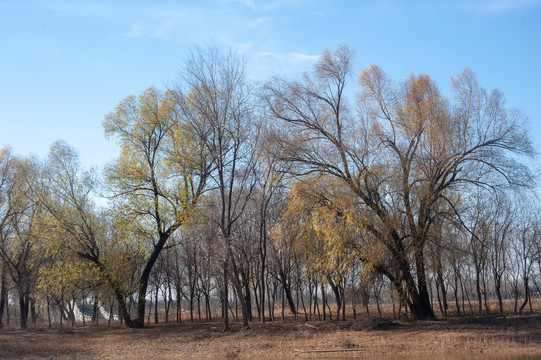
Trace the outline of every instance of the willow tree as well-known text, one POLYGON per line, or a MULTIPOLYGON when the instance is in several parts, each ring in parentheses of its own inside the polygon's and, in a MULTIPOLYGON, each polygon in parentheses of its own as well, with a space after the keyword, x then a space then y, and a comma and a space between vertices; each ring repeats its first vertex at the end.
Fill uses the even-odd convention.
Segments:
POLYGON ((64 299, 69 295, 75 295, 82 290, 91 290, 95 293, 104 292, 112 293, 118 302, 121 315, 127 314, 125 298, 128 291, 124 279, 135 272, 134 254, 141 254, 140 247, 134 246, 128 249, 121 237, 112 235, 114 227, 122 227, 118 221, 115 225, 105 209, 101 209, 95 204, 99 182, 94 169, 85 169, 79 161, 78 153, 63 141, 57 141, 51 145, 48 156, 42 165, 37 180, 32 183, 33 196, 45 212, 43 229, 40 233, 43 238, 40 250, 43 261, 40 271, 38 290, 45 295, 56 300, 61 308, 64 307, 64 299))
POLYGON ((124 314, 127 326, 132 327, 144 327, 146 296, 150 274, 160 254, 175 231, 181 227, 193 210, 205 188, 209 169, 208 156, 197 133, 192 132, 180 116, 173 94, 169 92, 162 92, 152 87, 137 96, 130 96, 119 103, 115 110, 107 115, 103 124, 107 138, 117 138, 121 153, 117 160, 107 168, 106 173, 113 206, 117 215, 125 220, 129 220, 147 240, 148 254, 145 259, 138 283, 137 296, 137 312, 134 320, 124 314))
POLYGON ((323 52, 312 73, 292 81, 276 78, 266 83, 264 99, 270 112, 281 124, 276 133, 278 157, 295 165, 293 173, 300 176, 312 173, 323 173, 340 179, 356 196, 365 216, 360 222, 367 234, 385 249, 386 257, 373 264, 374 268, 388 277, 415 317, 421 319, 435 318, 429 297, 426 271, 425 248, 440 205, 445 202, 452 206, 453 199, 448 194, 453 191, 462 191, 471 186, 492 187, 507 184, 528 184, 531 180, 530 171, 519 161, 520 155, 531 155, 533 150, 524 126, 524 118, 520 113, 505 106, 502 94, 498 91, 487 92, 478 83, 473 73, 468 69, 451 79, 452 98, 444 97, 430 76, 413 74, 397 85, 377 66, 371 66, 359 75, 358 113, 353 112, 345 96, 345 89, 352 76, 352 51, 343 45, 336 50, 323 52))
MULTIPOLYGON (((358 214, 354 205, 355 198, 351 192, 333 177, 324 177, 318 176, 295 182, 290 188, 282 213, 281 220, 273 230, 272 235, 282 252, 292 249, 297 257, 303 260, 307 272, 314 275, 330 286, 335 296, 337 309, 337 320, 342 310, 342 318, 345 319, 345 284, 346 278, 358 261, 359 255, 355 240, 361 230, 357 223, 358 214)), ((290 293, 286 292, 289 303, 293 303, 290 293)))
MULTIPOLYGON (((0 260, 3 264, 3 271, 7 272, 17 290, 20 313, 20 328, 26 328, 29 314, 32 309, 32 318, 35 322, 35 314, 34 307, 35 299, 32 294, 37 277, 38 270, 41 259, 39 252, 40 230, 42 224, 43 211, 34 199, 27 179, 36 177, 37 172, 35 164, 30 160, 14 156, 9 158, 7 174, 3 174, 1 181, 5 187, 5 197, 3 201, 3 208, 0 226, 0 260)), ((5 274, 3 274, 3 286, 5 286, 5 274)))

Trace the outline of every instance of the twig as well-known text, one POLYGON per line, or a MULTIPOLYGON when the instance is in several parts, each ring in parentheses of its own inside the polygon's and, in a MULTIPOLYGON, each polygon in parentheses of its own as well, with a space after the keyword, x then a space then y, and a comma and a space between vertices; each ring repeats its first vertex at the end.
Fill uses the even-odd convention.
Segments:
POLYGON ((336 349, 316 350, 311 350, 293 349, 293 350, 298 352, 311 353, 319 353, 338 352, 347 352, 362 351, 366 350, 363 348, 359 348, 355 349, 336 349))

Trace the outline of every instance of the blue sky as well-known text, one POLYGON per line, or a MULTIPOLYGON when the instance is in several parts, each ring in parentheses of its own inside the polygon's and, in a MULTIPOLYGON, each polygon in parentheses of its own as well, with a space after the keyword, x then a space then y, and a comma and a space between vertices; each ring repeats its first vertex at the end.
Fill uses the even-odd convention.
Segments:
POLYGON ((102 166, 117 155, 116 144, 104 139, 101 121, 126 96, 139 93, 151 85, 160 87, 175 79, 186 55, 194 44, 213 44, 248 56, 248 77, 261 81, 275 74, 290 77, 310 68, 323 49, 346 43, 356 50, 356 73, 371 64, 379 64, 393 79, 400 80, 412 72, 431 74, 443 89, 447 89, 449 78, 467 67, 473 70, 484 87, 503 90, 509 105, 520 109, 530 118, 531 132, 536 148, 541 149, 541 0, 409 1, 269 0, 135 1, 98 1, 56 0, 34 1, 0 0, 0 145, 9 144, 17 154, 45 156, 51 143, 57 139, 64 139, 79 151, 84 164, 102 166))

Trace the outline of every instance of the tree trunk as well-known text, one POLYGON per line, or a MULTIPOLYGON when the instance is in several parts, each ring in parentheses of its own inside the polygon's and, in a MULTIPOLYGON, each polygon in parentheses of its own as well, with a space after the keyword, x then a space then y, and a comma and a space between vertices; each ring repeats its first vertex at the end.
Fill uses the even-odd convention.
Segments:
POLYGON ((20 316, 20 328, 22 329, 26 329, 27 327, 27 323, 29 312, 29 301, 28 294, 27 294, 23 291, 19 294, 20 316))
POLYGON ((177 323, 181 323, 182 319, 181 318, 182 316, 181 311, 182 313, 181 304, 181 300, 182 294, 181 296, 180 286, 177 285, 176 288, 176 321, 177 323))
POLYGON ((197 303, 198 320, 199 320, 200 323, 202 321, 201 312, 201 295, 199 291, 196 297, 197 303))
POLYGON ((226 331, 230 330, 229 322, 228 307, 229 307, 228 302, 228 260, 226 260, 223 265, 223 282, 222 305, 222 315, 223 327, 224 331, 226 331))
POLYGON ((313 307, 314 306, 313 310, 314 316, 315 317, 316 313, 316 309, 317 311, 318 320, 321 321, 321 314, 318 302, 318 295, 317 297, 318 289, 318 284, 316 283, 314 283, 314 303, 313 307))
POLYGON ((260 279, 261 282, 260 287, 260 304, 259 306, 261 310, 260 317, 260 322, 265 322, 265 282, 265 270, 266 266, 267 244, 267 239, 266 220, 265 211, 261 211, 260 239, 259 249, 260 253, 261 266, 260 279))
POLYGON ((401 237, 395 230, 391 234, 393 241, 393 245, 390 249, 398 265, 399 276, 394 276, 387 271, 381 269, 377 270, 388 277, 392 282, 398 292, 407 302, 412 315, 419 320, 428 320, 435 319, 435 317, 430 301, 426 276, 424 260, 424 255, 422 245, 422 241, 417 240, 418 244, 416 245, 415 256, 415 261, 417 276, 417 286, 414 280, 401 237), (402 285, 402 279, 406 284, 405 292, 402 285))
POLYGON ((447 297, 447 290, 444 281, 441 266, 438 270, 438 274, 437 274, 439 286, 440 286, 441 294, 443 305, 443 316, 447 317, 448 306, 447 297))
POLYGON ((5 308, 7 304, 7 292, 6 277, 3 271, 2 274, 0 278, 0 329, 4 329, 3 317, 5 308))
POLYGON ((483 273, 482 280, 482 286, 483 284, 482 290, 484 303, 485 311, 485 316, 489 316, 490 314, 490 306, 488 296, 488 291, 486 283, 486 277, 483 273))
POLYGON ((528 277, 525 277, 524 280, 524 286, 525 296, 524 301, 520 307, 519 311, 519 315, 523 315, 523 311, 529 300, 530 292, 529 285, 529 281, 528 277))
POLYGON ((459 302, 458 291, 459 290, 458 285, 458 279, 456 275, 455 276, 454 283, 455 285, 453 289, 454 290, 455 302, 457 312, 457 316, 461 316, 460 306, 459 302))
POLYGON ((295 315, 296 313, 296 309, 294 301, 292 295, 290 283, 287 278, 287 277, 283 269, 282 270, 281 268, 279 273, 282 284, 285 294, 286 300, 287 298, 288 303, 291 313, 295 315))
POLYGON ((206 320, 207 322, 212 321, 211 307, 210 304, 210 297, 207 291, 204 295, 205 299, 206 316, 206 320))
POLYGON ((168 323, 169 317, 169 312, 172 299, 172 295, 171 282, 169 281, 169 277, 167 277, 167 287, 164 291, 163 293, 164 297, 165 315, 165 323, 168 323))
POLYGON ((194 309, 194 300, 195 296, 193 284, 190 284, 190 293, 189 297, 190 297, 189 301, 190 311, 190 320, 193 324, 194 320, 194 313, 193 315, 194 309))
POLYGON ((94 296, 93 311, 93 318, 95 321, 97 326, 99 323, 99 300, 97 295, 94 296))
POLYGON ((476 289, 478 300, 478 315, 481 316, 482 316, 482 305, 483 307, 482 300, 481 285, 480 280, 480 270, 478 266, 476 265, 475 271, 476 269, 476 289))
POLYGON ((326 293, 324 287, 323 280, 320 285, 321 287, 322 299, 323 317, 323 321, 326 321, 326 293))
POLYGON ((237 293, 237 297, 240 302, 243 321, 243 327, 247 328, 249 325, 249 318, 248 309, 245 297, 243 293, 243 287, 240 279, 237 265, 230 248, 230 258, 233 271, 233 283, 235 287, 237 293))
POLYGON ((247 276, 243 271, 242 276, 242 286, 243 290, 244 302, 246 306, 246 310, 248 317, 248 321, 252 321, 253 320, 252 315, 252 309, 251 305, 252 301, 251 297, 250 282, 248 274, 247 276))
POLYGON ((140 278, 139 283, 137 307, 137 314, 136 319, 126 322, 126 325, 131 328, 143 328, 144 326, 145 311, 146 305, 146 297, 150 275, 152 269, 158 258, 158 257, 162 250, 169 237, 169 233, 160 232, 160 238, 154 247, 152 252, 144 268, 140 278))
POLYGON ((275 311, 274 313, 276 299, 277 289, 277 281, 273 281, 272 287, 272 291, 271 293, 270 283, 268 286, 268 290, 267 288, 269 298, 268 305, 270 317, 270 320, 273 321, 275 320, 275 311))
MULTIPOLYGON (((261 321, 261 314, 259 294, 260 294, 260 288, 258 276, 256 276, 255 279, 252 280, 252 284, 254 291, 254 302, 256 305, 256 307, 258 319, 259 320, 261 321)), ((257 273, 259 273, 258 270, 257 273)))
POLYGON ((159 286, 157 285, 155 286, 154 305, 154 322, 156 325, 159 321, 158 311, 158 307, 159 303, 158 304, 159 290, 159 286))
POLYGON ((47 309, 48 327, 49 328, 51 328, 51 323, 52 323, 51 319, 50 306, 50 300, 49 296, 46 296, 47 309))
POLYGON ((151 254, 145 265, 139 281, 137 305, 137 313, 135 319, 131 319, 130 310, 127 305, 122 292, 113 279, 111 279, 105 267, 98 258, 86 258, 95 263, 106 278, 107 281, 112 288, 114 295, 118 302, 120 316, 124 319, 126 326, 130 328, 143 328, 145 321, 146 297, 151 271, 158 258, 158 257, 169 237, 169 232, 160 232, 160 239, 155 245, 151 254))
POLYGON ((127 327, 132 328, 136 327, 130 316, 128 307, 125 299, 123 295, 117 290, 118 291, 114 291, 114 294, 116 299, 118 303, 118 308, 120 317, 122 318, 127 327))
POLYGON ((416 252, 416 265, 417 269, 418 289, 418 293, 415 293, 415 288, 413 284, 414 295, 413 293, 413 305, 412 310, 415 309, 412 313, 416 319, 421 320, 431 320, 435 319, 435 315, 432 308, 429 295, 425 269, 424 256, 423 251, 421 246, 416 252))
POLYGON ((343 300, 341 295, 340 288, 339 284, 335 284, 330 277, 327 277, 328 281, 335 296, 337 309, 337 319, 341 318, 340 317, 340 312, 343 300))
MULTIPOLYGON (((302 289, 301 288, 300 295, 301 302, 303 309, 303 310, 305 317, 305 321, 307 321, 309 320, 305 305, 304 296, 302 289)), ((310 294, 309 297, 311 296, 310 294)))
POLYGON ((440 313, 443 315, 441 316, 445 316, 444 312, 443 305, 440 294, 440 289, 439 284, 437 279, 435 280, 436 294, 437 298, 440 311, 440 313))
POLYGON ((281 292, 281 317, 282 321, 285 321, 285 296, 284 287, 282 283, 281 292))
POLYGON ((499 307, 499 312, 500 316, 503 316, 503 302, 501 290, 501 277, 499 274, 495 274, 494 283, 495 281, 495 291, 497 296, 499 307))
POLYGON ((418 294, 414 294, 414 299, 409 305, 410 310, 412 315, 418 320, 430 320, 436 318, 430 305, 429 300, 427 300, 428 295, 427 293, 422 296, 418 294))
POLYGON ((308 280, 308 288, 309 306, 309 319, 311 322, 312 318, 312 299, 313 301, 312 292, 312 284, 311 277, 309 277, 308 280))
POLYGON ((518 304, 519 292, 517 287, 514 291, 514 314, 518 314, 518 304))

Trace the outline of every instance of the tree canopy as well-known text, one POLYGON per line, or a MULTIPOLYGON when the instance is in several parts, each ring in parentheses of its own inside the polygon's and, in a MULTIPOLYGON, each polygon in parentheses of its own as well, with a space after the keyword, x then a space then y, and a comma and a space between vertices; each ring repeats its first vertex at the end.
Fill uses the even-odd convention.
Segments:
POLYGON ((176 301, 177 321, 182 320, 182 301, 188 302, 192 322, 196 302, 200 315, 202 299, 207 320, 218 302, 224 329, 228 329, 233 300, 241 306, 243 326, 249 326, 255 305, 260 321, 273 320, 277 299, 297 317, 302 309, 306 319, 330 312, 329 297, 336 303, 336 318, 346 318, 346 302, 354 309, 359 300, 367 308, 371 298, 379 305, 383 292, 417 319, 435 319, 434 289, 443 317, 451 310, 447 298, 455 300, 457 314, 465 313, 464 298, 476 293, 478 314, 490 311, 488 289, 492 286, 502 315, 504 295, 515 299, 515 312, 522 312, 531 300, 533 286, 541 286, 541 241, 536 199, 527 201, 537 179, 527 160, 536 154, 528 135, 526 115, 508 106, 501 91, 483 89, 472 70, 466 69, 450 79, 449 90, 443 90, 429 74, 412 74, 402 81, 394 81, 378 65, 370 65, 359 74, 354 73, 354 50, 340 44, 335 50, 324 50, 312 70, 292 79, 276 77, 257 85, 246 77, 246 62, 235 54, 211 47, 193 49, 169 90, 152 87, 122 100, 102 121, 106 137, 118 143, 119 155, 102 171, 82 166, 76 150, 61 140, 52 144, 46 159, 18 157, 8 147, 0 149, 0 328, 11 297, 17 296, 22 327, 27 327, 27 317, 38 318, 39 303, 57 307, 60 319, 73 318, 75 302, 92 298, 96 310, 108 301, 128 327, 143 327, 152 310, 158 322, 158 305, 162 303, 167 322, 172 302, 176 301))

